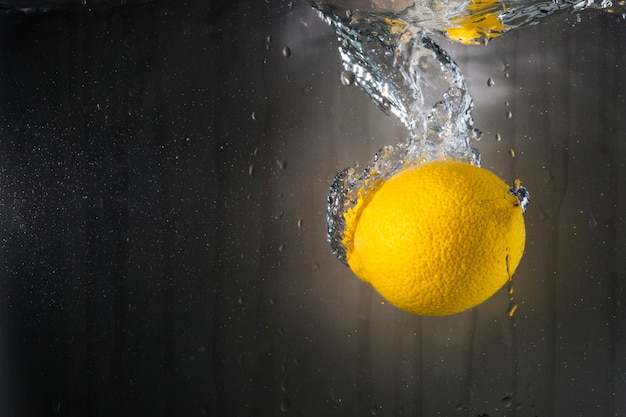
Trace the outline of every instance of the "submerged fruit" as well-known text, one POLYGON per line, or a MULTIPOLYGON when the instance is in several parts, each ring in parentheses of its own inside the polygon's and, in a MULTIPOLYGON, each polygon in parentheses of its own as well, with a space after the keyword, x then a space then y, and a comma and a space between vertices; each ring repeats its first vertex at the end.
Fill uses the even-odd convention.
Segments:
POLYGON ((342 242, 346 249, 346 258, 353 272, 364 281, 370 283, 380 294, 397 307, 409 312, 422 315, 445 315, 454 314, 478 305, 490 297, 508 281, 518 265, 523 253, 525 242, 525 231, 522 207, 518 198, 510 192, 510 187, 492 173, 479 167, 454 160, 445 160, 425 163, 406 169, 368 190, 360 189, 358 203, 345 214, 346 226, 342 242))
POLYGON ((451 39, 467 45, 472 44, 478 44, 481 38, 488 39, 500 36, 510 28, 501 21, 499 16, 505 10, 505 6, 503 2, 499 0, 471 0, 466 9, 465 14, 453 17, 452 22, 457 26, 447 28, 447 34, 451 39))

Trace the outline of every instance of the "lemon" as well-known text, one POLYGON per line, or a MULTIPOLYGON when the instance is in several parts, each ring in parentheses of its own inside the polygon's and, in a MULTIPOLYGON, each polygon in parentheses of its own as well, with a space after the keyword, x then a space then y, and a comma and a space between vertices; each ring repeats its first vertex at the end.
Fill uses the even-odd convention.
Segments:
POLYGON ((425 163, 403 170, 370 190, 360 189, 358 203, 344 215, 346 226, 342 243, 346 249, 346 258, 351 269, 362 280, 371 284, 381 295, 398 308, 415 314, 438 316, 458 313, 482 303, 500 289, 511 277, 521 260, 525 243, 525 230, 522 207, 518 198, 510 192, 510 187, 494 174, 480 167, 453 160, 444 160, 425 163))
POLYGON ((479 44, 478 40, 481 38, 491 39, 499 36, 510 28, 502 23, 499 16, 505 9, 504 3, 499 0, 472 0, 466 9, 466 14, 453 17, 451 22, 456 25, 447 29, 448 36, 452 39, 467 45, 472 44, 479 44))

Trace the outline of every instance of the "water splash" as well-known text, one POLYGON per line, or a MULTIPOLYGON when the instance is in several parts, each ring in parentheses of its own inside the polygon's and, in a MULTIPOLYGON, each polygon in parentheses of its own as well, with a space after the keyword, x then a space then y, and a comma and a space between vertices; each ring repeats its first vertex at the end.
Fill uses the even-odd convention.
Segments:
MULTIPOLYGON (((374 187, 401 170, 422 162, 452 158, 480 166, 480 154, 470 144, 481 135, 474 127, 471 114, 473 102, 460 68, 434 40, 432 36, 441 36, 466 44, 486 44, 489 39, 497 37, 521 26, 538 23, 542 18, 567 9, 576 12, 586 9, 606 9, 612 6, 611 0, 555 0, 551 1, 519 0, 506 3, 500 0, 478 0, 414 2, 410 0, 333 0, 334 5, 319 2, 314 4, 322 17, 336 30, 343 67, 342 80, 343 85, 358 84, 384 113, 395 115, 407 128, 407 139, 381 149, 366 167, 347 167, 335 177, 328 196, 328 237, 333 253, 346 264, 346 251, 342 243, 345 227, 344 214, 354 207, 362 194, 373 192, 374 187)), ((524 211, 529 201, 529 193, 516 181, 510 192, 517 197, 524 211)), ((621 0, 619 6, 624 6, 625 2, 621 0)))
POLYGON ((473 102, 459 67, 424 31, 417 32, 411 27, 387 15, 354 12, 326 5, 317 5, 325 20, 334 27, 340 42, 340 52, 344 67, 356 84, 360 85, 375 104, 385 112, 397 116, 407 129, 407 139, 397 144, 384 147, 375 156, 372 162, 361 170, 356 166, 345 169, 336 176, 329 194, 328 209, 328 236, 334 254, 346 264, 345 249, 341 243, 345 224, 344 214, 358 202, 359 192, 368 192, 378 183, 407 167, 421 162, 452 158, 479 165, 479 154, 469 143, 479 135, 474 129, 471 114, 473 102))

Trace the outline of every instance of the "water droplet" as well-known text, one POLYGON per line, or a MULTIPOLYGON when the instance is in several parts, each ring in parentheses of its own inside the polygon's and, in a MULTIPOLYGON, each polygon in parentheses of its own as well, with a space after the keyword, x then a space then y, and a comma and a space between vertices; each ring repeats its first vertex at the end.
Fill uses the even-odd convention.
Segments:
POLYGON ((504 407, 509 408, 512 406, 513 402, 513 400, 511 396, 505 396, 502 400, 504 407))
POLYGON ((285 250, 286 246, 286 245, 287 244, 283 243, 279 246, 278 250, 280 254, 281 253, 285 250))
POLYGON ((207 406, 203 406, 201 409, 201 415, 209 415, 209 407, 207 406))
POLYGON ((253 175, 254 171, 254 164, 250 164, 248 169, 248 173, 251 177, 253 175))
POLYGON ((283 355, 281 363, 281 368, 282 372, 286 372, 287 370, 289 358, 289 353, 288 355, 287 353, 283 355))
POLYGON ((298 228, 302 228, 303 224, 303 219, 301 218, 299 218, 297 222, 297 226, 298 228))
POLYGON ((513 300, 510 300, 506 313, 509 317, 513 317, 518 307, 517 303, 513 300))
POLYGON ((285 170, 287 166, 287 162, 286 161, 282 161, 278 160, 276 162, 279 168, 285 170))
POLYGON ((495 136, 496 141, 500 142, 502 139, 502 135, 500 133, 496 133, 495 136))
POLYGON ((288 376, 285 376, 282 382, 280 387, 283 392, 285 392, 287 389, 289 385, 288 378, 288 376))
POLYGON ((462 402, 458 402, 460 403, 457 403, 456 408, 457 411, 464 411, 468 409, 468 406, 464 405, 462 402))
POLYGON ((512 118, 513 115, 511 111, 508 111, 507 114, 507 118, 510 118, 508 119, 512 118))
POLYGON ((381 406, 375 404, 375 405, 372 406, 370 410, 370 414, 373 416, 377 416, 378 414, 378 410, 383 407, 379 407, 381 406))
POLYGON ((487 86, 489 87, 493 87, 495 85, 495 81, 490 77, 487 81, 487 86))
POLYGON ((291 51, 289 47, 285 46, 282 51, 282 55, 286 58, 290 57, 291 55, 291 51))
POLYGON ((353 84, 355 80, 355 74, 351 71, 344 70, 341 74, 340 78, 341 82, 344 86, 349 86, 353 84))
POLYGON ((293 6, 294 7, 293 1, 290 1, 287 5, 287 6, 289 10, 293 10, 293 6))
POLYGON ((257 120, 257 116, 256 111, 253 111, 251 114, 251 119, 255 121, 257 120))
POLYGON ((509 149, 509 155, 510 153, 511 157, 515 158, 516 154, 515 150, 512 148, 509 149))
POLYGON ((271 43, 272 41, 272 39, 271 35, 268 35, 266 38, 266 43, 271 43))
POLYGON ((289 410, 291 406, 291 404, 289 398, 286 398, 286 397, 281 400, 280 407, 281 411, 285 412, 289 410))
POLYGON ((244 298, 245 297, 241 296, 238 298, 238 302, 240 305, 244 304, 244 298))
POLYGON ((87 4, 87 0, 81 0, 80 3, 81 5, 85 6, 87 4))
POLYGON ((312 92, 313 91, 313 87, 310 85, 308 84, 304 87, 303 92, 305 96, 309 96, 312 92))

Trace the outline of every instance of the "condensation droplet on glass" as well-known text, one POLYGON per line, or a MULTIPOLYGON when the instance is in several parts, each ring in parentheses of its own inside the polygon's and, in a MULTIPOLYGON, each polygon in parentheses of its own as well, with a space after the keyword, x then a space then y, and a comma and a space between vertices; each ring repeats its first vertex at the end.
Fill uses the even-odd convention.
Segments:
POLYGON ((510 300, 506 313, 509 317, 513 317, 518 307, 517 303, 513 300, 510 300))
POLYGON ((500 133, 496 133, 495 136, 495 140, 499 142, 502 140, 502 135, 500 133))
POLYGON ((287 46, 285 46, 282 51, 282 55, 286 58, 290 57, 291 55, 291 49, 287 46))
POLYGON ((281 363, 281 368, 282 372, 287 372, 288 367, 289 355, 290 354, 285 353, 282 358, 281 363))
POLYGON ((284 243, 282 243, 279 247, 278 249, 279 253, 282 253, 286 248, 286 244, 284 243))
POLYGON ((495 81, 490 77, 487 81, 487 86, 489 87, 493 87, 495 85, 495 81))
POLYGON ((507 118, 510 118, 508 119, 512 118, 513 115, 511 111, 508 111, 507 114, 507 118))
POLYGON ((254 173, 254 164, 250 164, 248 169, 248 173, 251 177, 254 173))
POLYGON ((257 116, 256 111, 253 111, 251 114, 251 119, 255 121, 257 120, 257 116))
POLYGON ((512 148, 509 149, 509 153, 513 159, 514 157, 515 159, 516 154, 515 150, 512 148))
POLYGON ((297 222, 297 226, 298 228, 302 228, 303 224, 303 219, 301 218, 299 218, 297 222))
POLYGON ((507 101, 505 101, 505 106, 508 107, 510 106, 510 103, 507 101))
POLYGON ((242 296, 241 295, 238 299, 238 303, 241 305, 245 304, 244 303, 244 297, 242 296))
POLYGON ((513 398, 510 396, 505 396, 502 400, 503 406, 507 408, 508 408, 512 407, 513 403, 513 398))
POLYGON ((303 92, 306 97, 307 96, 311 94, 313 90, 313 87, 311 85, 308 84, 304 87, 303 92))
POLYGON ((289 410, 291 406, 291 404, 289 398, 285 398, 287 397, 281 399, 280 407, 281 411, 285 412, 289 410))
POLYGON ((355 75, 352 71, 344 70, 343 72, 342 70, 340 77, 341 83, 345 86, 349 86, 353 84, 355 80, 355 75))
POLYGON ((509 72, 505 72, 505 76, 506 78, 510 78, 510 76, 509 72))

